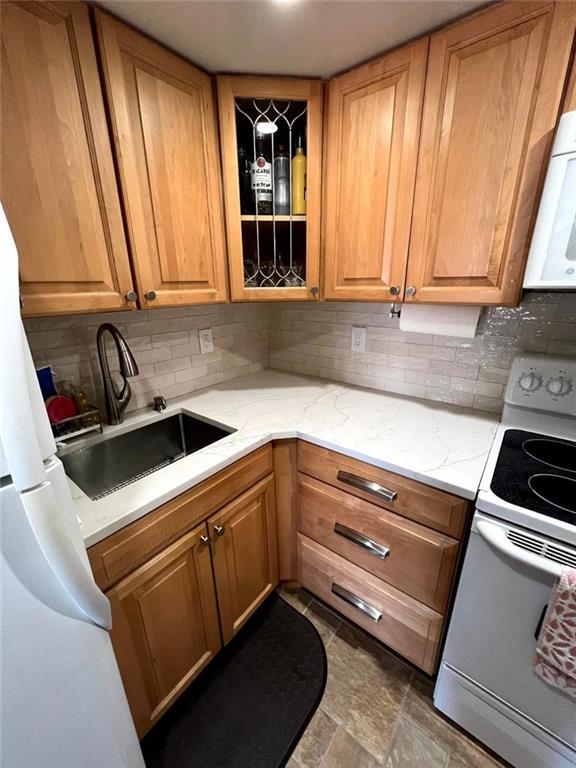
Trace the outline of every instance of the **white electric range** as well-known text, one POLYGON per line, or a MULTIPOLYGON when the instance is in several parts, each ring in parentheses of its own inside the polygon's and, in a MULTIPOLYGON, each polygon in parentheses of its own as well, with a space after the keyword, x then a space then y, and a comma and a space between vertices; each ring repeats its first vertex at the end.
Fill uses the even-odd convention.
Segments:
POLYGON ((540 679, 531 669, 536 641, 552 587, 563 566, 576 568, 576 360, 539 356, 522 356, 514 360, 506 392, 504 411, 481 482, 473 522, 434 696, 435 706, 517 768, 574 768, 576 764, 576 701, 540 679))

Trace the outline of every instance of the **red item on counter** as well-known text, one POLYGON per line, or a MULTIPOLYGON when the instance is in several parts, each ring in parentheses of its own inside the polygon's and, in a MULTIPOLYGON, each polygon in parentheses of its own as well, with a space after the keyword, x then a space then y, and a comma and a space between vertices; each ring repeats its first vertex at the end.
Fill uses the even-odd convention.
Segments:
POLYGON ((64 419, 77 415, 78 411, 77 405, 73 399, 69 397, 60 395, 48 397, 45 404, 49 419, 51 423, 56 423, 61 421, 64 419))

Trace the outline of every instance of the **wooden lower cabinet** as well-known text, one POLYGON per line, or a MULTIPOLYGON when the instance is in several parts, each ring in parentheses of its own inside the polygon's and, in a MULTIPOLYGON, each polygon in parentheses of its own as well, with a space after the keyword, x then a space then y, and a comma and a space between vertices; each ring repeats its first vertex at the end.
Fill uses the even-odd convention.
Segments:
POLYGON ((301 584, 371 634, 428 673, 435 671, 443 625, 442 615, 317 543, 299 533, 298 538, 301 584))
POLYGON ((247 620, 253 612, 270 594, 278 584, 278 564, 274 477, 270 475, 208 520, 210 534, 214 572, 223 639, 226 644, 247 620))
POLYGON ((113 627, 111 635, 122 678, 138 733, 141 738, 221 648, 217 606, 212 573, 210 547, 201 539, 206 533, 206 525, 201 524, 123 580, 107 593, 112 607, 113 627))

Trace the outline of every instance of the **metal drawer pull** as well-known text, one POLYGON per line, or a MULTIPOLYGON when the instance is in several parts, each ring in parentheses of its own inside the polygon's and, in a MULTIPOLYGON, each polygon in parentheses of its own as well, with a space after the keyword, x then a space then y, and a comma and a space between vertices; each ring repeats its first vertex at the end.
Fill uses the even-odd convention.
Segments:
POLYGON ((335 523, 334 528, 335 533, 362 547, 367 550, 372 554, 383 560, 390 554, 390 549, 379 544, 373 541, 362 534, 350 528, 339 523, 335 523))
POLYGON ((374 607, 370 605, 360 598, 355 595, 351 592, 343 587, 333 582, 331 592, 361 612, 367 615, 377 624, 381 619, 383 614, 374 607))
POLYGON ((367 480, 354 474, 339 470, 337 475, 337 479, 342 482, 346 483, 366 492, 384 499, 389 502, 394 501, 397 496, 397 492, 388 489, 376 482, 367 480))

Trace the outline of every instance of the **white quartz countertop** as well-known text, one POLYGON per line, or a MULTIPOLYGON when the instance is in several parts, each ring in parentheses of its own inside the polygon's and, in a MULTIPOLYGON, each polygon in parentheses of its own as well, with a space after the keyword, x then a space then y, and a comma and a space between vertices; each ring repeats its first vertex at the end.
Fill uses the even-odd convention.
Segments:
POLYGON ((195 414, 236 429, 233 434, 94 502, 70 480, 72 492, 87 548, 101 540, 271 440, 298 437, 469 499, 474 499, 498 422, 496 415, 424 400, 419 400, 271 370, 265 370, 170 402, 168 409, 159 416, 149 409, 128 414, 123 425, 105 428, 104 438, 125 432, 159 418, 180 412, 195 414))

